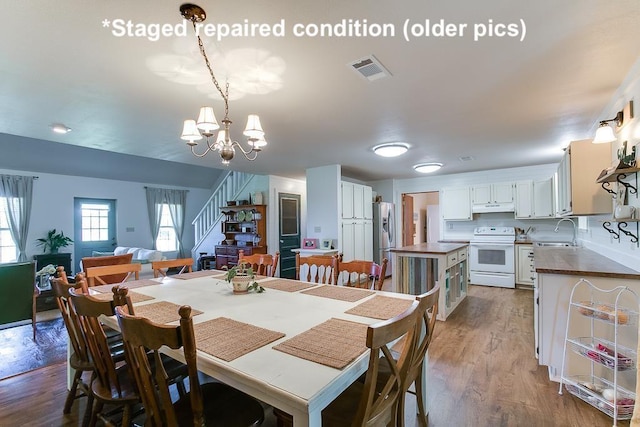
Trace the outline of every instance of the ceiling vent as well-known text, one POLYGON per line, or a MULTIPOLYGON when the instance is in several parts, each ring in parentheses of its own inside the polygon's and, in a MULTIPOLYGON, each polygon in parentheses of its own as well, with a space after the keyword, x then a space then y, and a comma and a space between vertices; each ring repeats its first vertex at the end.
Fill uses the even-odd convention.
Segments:
POLYGON ((391 76, 391 74, 380 62, 375 56, 371 55, 363 58, 349 64, 348 63, 349 67, 355 71, 361 76, 365 78, 369 81, 373 81, 382 78, 391 76))
POLYGON ((473 156, 462 156, 458 158, 461 162, 465 162, 475 160, 473 156))

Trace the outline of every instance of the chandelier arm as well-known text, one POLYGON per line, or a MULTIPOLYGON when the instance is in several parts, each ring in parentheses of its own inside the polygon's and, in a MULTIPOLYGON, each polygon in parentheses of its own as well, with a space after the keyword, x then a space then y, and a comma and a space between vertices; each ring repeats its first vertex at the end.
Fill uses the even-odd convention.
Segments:
POLYGON ((232 141, 232 146, 234 146, 238 148, 243 154, 247 160, 252 161, 256 159, 258 154, 258 153, 253 147, 249 150, 245 150, 241 145, 240 143, 236 141, 232 141), (253 152, 253 156, 251 158, 250 156, 253 152))
POLYGON ((192 154, 197 157, 205 157, 209 152, 213 151, 217 151, 217 147, 216 147, 215 143, 212 145, 209 140, 209 138, 205 138, 205 143, 206 141, 207 146, 206 150, 201 154, 196 153, 195 148, 197 144, 191 145, 190 146, 192 154))

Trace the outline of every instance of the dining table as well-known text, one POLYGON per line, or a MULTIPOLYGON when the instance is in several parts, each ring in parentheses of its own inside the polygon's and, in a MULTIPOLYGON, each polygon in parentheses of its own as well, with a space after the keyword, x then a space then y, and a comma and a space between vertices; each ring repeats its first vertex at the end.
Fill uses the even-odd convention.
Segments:
MULTIPOLYGON (((257 277, 256 281, 264 288, 264 292, 234 293, 231 284, 225 281, 225 271, 204 270, 167 277, 126 282, 136 314, 160 323, 178 324, 178 306, 191 305, 196 342, 198 370, 291 415, 295 427, 318 427, 322 425, 321 411, 367 370, 369 351, 366 346, 366 326, 402 314, 416 296, 411 295, 331 285, 322 285, 274 277, 257 277)), ((112 285, 91 288, 91 293, 109 298, 112 285)), ((184 362, 182 351, 163 348, 163 353, 184 362)), ((117 320, 113 316, 102 319, 106 325, 118 329, 117 320)))

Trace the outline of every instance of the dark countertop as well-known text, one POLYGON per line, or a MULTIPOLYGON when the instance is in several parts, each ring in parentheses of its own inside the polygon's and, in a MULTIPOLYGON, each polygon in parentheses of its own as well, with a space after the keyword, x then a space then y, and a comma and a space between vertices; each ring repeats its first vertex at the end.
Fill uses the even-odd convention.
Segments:
POLYGON ((573 275, 596 277, 605 277, 625 279, 633 279, 640 280, 640 271, 633 270, 595 252, 585 248, 579 247, 534 247, 534 266, 537 273, 542 274, 550 274, 573 275))
POLYGON ((446 254, 463 248, 469 245, 466 243, 423 243, 415 245, 407 246, 391 249, 391 252, 401 252, 422 253, 426 254, 430 253, 439 254, 446 254))

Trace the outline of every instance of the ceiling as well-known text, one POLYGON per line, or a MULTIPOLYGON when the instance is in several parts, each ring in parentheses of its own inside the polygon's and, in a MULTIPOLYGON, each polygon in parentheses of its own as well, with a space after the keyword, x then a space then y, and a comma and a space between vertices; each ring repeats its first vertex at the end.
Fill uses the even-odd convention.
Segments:
MULTIPOLYGON (((242 131, 248 113, 259 113, 269 144, 254 163, 236 155, 229 168, 253 173, 303 178, 307 168, 341 163, 343 175, 366 181, 420 176, 411 167, 418 162, 444 162, 441 174, 555 163, 570 140, 591 138, 601 114, 640 55, 640 3, 636 0, 544 0, 538 1, 488 0, 320 1, 297 0, 199 1, 208 14, 206 23, 227 24, 244 23, 283 24, 284 36, 226 37, 219 41, 205 36, 206 48, 218 80, 230 83, 232 135, 243 142, 242 131), (395 37, 294 37, 294 24, 338 23, 347 20, 394 25, 395 37), (401 31, 406 20, 418 28, 426 23, 468 24, 463 33, 404 39, 401 31), (393 76, 369 82, 347 65, 373 53, 393 76), (376 157, 370 149, 377 144, 398 141, 410 143, 411 151, 395 159, 376 157), (474 27, 515 23, 516 37, 485 36, 474 41, 474 27), (527 30, 521 41, 523 21, 527 30)), ((224 108, 208 76, 191 27, 184 24, 185 34, 152 37, 122 35, 127 28, 115 22, 130 22, 137 31, 153 29, 145 24, 182 25, 178 1, 124 0, 27 0, 0 4, 0 133, 207 167, 224 169, 217 154, 196 159, 179 138, 183 120, 196 117, 200 105, 213 105, 220 121, 224 108), (50 124, 61 122, 74 129, 67 135, 52 134, 50 124)))

